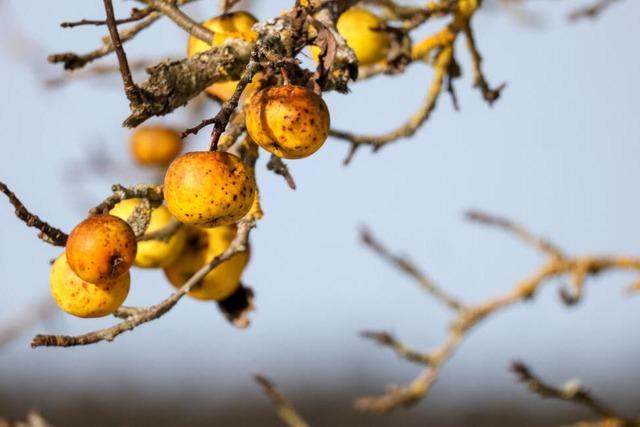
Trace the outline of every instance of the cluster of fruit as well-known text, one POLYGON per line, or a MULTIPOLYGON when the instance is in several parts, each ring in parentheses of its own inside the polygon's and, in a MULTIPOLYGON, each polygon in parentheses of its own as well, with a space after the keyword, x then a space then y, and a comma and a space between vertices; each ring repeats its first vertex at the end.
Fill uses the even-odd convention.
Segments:
MULTIPOLYGON (((138 240, 129 223, 143 200, 134 198, 121 201, 106 214, 92 215, 76 226, 70 234, 64 251, 53 264, 50 275, 50 290, 55 301, 62 310, 80 317, 100 317, 113 313, 121 306, 128 294, 130 283, 130 269, 132 265, 142 268, 163 268, 169 282, 179 288, 201 267, 228 248, 236 234, 235 221, 244 215, 253 202, 255 187, 252 175, 236 157, 226 153, 189 153, 176 158, 180 151, 182 143, 179 134, 172 129, 160 126, 142 127, 134 133, 131 140, 132 153, 138 164, 164 167, 175 158, 172 174, 167 174, 167 206, 161 205, 152 209, 146 230, 148 235, 170 229, 177 216, 183 222, 165 238, 138 240)), ((222 301, 236 290, 249 257, 248 253, 239 253, 210 272, 189 294, 197 299, 222 301)))
MULTIPOLYGON (((165 239, 138 239, 129 223, 134 219, 142 199, 127 199, 120 202, 107 214, 92 215, 76 226, 69 236, 65 250, 53 264, 50 276, 50 287, 53 298, 62 310, 80 317, 99 317, 114 313, 124 302, 130 287, 130 269, 132 265, 144 268, 163 268, 167 279, 176 287, 180 287, 198 270, 229 247, 236 234, 236 222, 245 216, 254 205, 257 191, 253 168, 233 153, 221 151, 200 151, 179 155, 182 147, 180 136, 172 129, 160 126, 149 126, 138 129, 132 136, 132 154, 139 164, 166 167, 163 190, 165 204, 152 208, 146 234, 162 231, 177 220, 181 224, 165 239)), ((257 74, 255 79, 244 91, 243 105, 247 132, 254 142, 276 156, 289 159, 304 158, 316 152, 327 139, 330 119, 327 107, 321 97, 306 87, 287 84, 259 89, 261 76, 257 74)), ((382 23, 378 17, 363 8, 352 8, 341 16, 337 28, 353 48, 361 64, 370 64, 384 59, 389 42, 387 33, 374 30, 382 23)), ((239 287, 241 275, 249 259, 249 253, 237 254, 207 274, 189 294, 197 299, 223 301, 239 287)), ((217 35, 211 45, 219 44, 230 37, 254 41, 257 36, 251 29, 257 20, 247 12, 236 12, 217 17, 202 23, 217 35)), ((228 100, 236 90, 237 80, 211 85, 206 92, 222 101, 228 100)), ((187 55, 191 56, 210 48, 208 44, 191 36, 187 55)), ((316 58, 318 50, 311 50, 316 58)))

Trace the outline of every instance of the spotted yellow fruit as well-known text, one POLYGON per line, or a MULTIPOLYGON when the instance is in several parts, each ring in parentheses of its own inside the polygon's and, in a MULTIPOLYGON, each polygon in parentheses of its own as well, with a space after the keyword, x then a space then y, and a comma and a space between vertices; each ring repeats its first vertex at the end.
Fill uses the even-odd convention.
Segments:
POLYGON ((252 168, 244 164, 240 158, 230 153, 205 151, 187 153, 174 160, 167 170, 164 181, 164 194, 167 207, 172 214, 180 221, 187 224, 208 227, 233 224, 247 213, 251 207, 256 193, 256 186, 252 168))
POLYGON ((65 251, 69 266, 84 281, 98 284, 114 280, 126 273, 132 265, 136 255, 137 246, 135 234, 127 222, 115 216, 109 215, 92 215, 80 223, 73 229, 68 238, 65 251))
MULTIPOLYGON (((210 49, 215 46, 222 44, 227 38, 237 38, 248 41, 255 41, 258 35, 250 29, 257 21, 255 17, 249 13, 244 11, 239 11, 221 15, 213 18, 202 23, 202 25, 216 34, 211 44, 205 42, 195 37, 190 36, 188 41, 187 54, 190 57, 196 54, 210 49)), ((237 86, 238 81, 229 81, 211 84, 207 89, 207 93, 224 102, 228 100, 233 94, 237 86)), ((242 100, 256 90, 259 86, 260 75, 256 75, 252 81, 245 89, 242 96, 242 100)))
MULTIPOLYGON (((170 264, 178 257, 184 246, 186 238, 186 233, 183 227, 179 227, 167 241, 161 240, 147 240, 139 241, 137 247, 137 253, 133 264, 142 268, 153 268, 164 267, 170 264)), ((152 212, 146 234, 153 233, 164 229, 169 226, 174 218, 166 207, 162 205, 152 210, 152 212)), ((117 204, 109 213, 126 221, 130 217, 136 207, 140 204, 141 199, 126 199, 117 204)))
POLYGON ((130 285, 129 271, 114 280, 99 284, 91 283, 83 280, 75 274, 69 265, 65 254, 63 253, 55 261, 50 272, 50 292, 55 302, 63 311, 76 316, 86 318, 105 316, 111 314, 122 305, 128 294, 130 285))
MULTIPOLYGON (((340 16, 337 23, 337 29, 347 43, 353 50, 360 65, 371 65, 379 62, 385 60, 390 46, 391 40, 390 36, 387 32, 374 30, 384 24, 383 20, 367 9, 355 6, 349 9, 340 16)), ((312 46, 311 51, 313 57, 317 62, 320 50, 317 46, 312 46)))
POLYGON ((252 139, 263 148, 279 157, 291 159, 297 159, 307 157, 317 151, 324 143, 328 135, 330 123, 329 113, 326 105, 320 96, 308 89, 300 86, 290 85, 285 85, 266 88, 254 94, 250 99, 246 108, 246 124, 247 130, 252 139))
MULTIPOLYGON (((172 285, 179 288, 202 267, 227 249, 238 231, 235 226, 224 226, 204 229, 195 227, 189 227, 186 246, 178 259, 164 270, 166 276, 172 285)), ((248 251, 237 254, 217 267, 206 275, 196 287, 188 293, 193 297, 204 300, 223 300, 236 290, 239 286, 242 273, 248 262, 249 258, 248 251)))
POLYGON ((130 140, 130 145, 131 153, 136 163, 146 166, 167 166, 174 158, 178 156, 182 148, 182 141, 178 132, 170 127, 155 125, 153 126, 143 126, 136 129, 132 134, 130 140))

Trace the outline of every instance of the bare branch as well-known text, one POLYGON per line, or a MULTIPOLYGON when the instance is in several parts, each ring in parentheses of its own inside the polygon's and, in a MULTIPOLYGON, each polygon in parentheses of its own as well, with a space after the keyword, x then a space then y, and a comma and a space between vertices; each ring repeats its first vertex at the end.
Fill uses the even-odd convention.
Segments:
POLYGON ((542 398, 549 398, 562 400, 584 406, 595 414, 603 418, 609 418, 616 417, 611 410, 591 396, 589 392, 580 386, 580 384, 575 382, 570 382, 560 388, 546 384, 531 371, 523 362, 516 361, 511 364, 511 371, 515 374, 519 381, 525 384, 530 391, 538 395, 542 398))
POLYGON ((125 199, 140 198, 147 199, 151 204, 151 206, 156 207, 162 203, 164 199, 161 185, 150 185, 142 184, 129 187, 125 187, 119 184, 112 185, 113 194, 108 197, 98 205, 90 210, 90 214, 106 214, 117 204, 125 199))
POLYGON ((180 61, 165 61, 147 70, 149 78, 139 86, 145 98, 144 102, 130 105, 131 115, 125 120, 124 125, 128 127, 134 127, 153 116, 160 116, 165 115, 184 105, 207 88, 211 83, 239 79, 242 75, 249 60, 253 44, 239 39, 228 39, 223 43, 209 50, 180 61))
POLYGON ((269 161, 267 162, 266 166, 268 170, 272 171, 276 174, 282 176, 285 180, 287 184, 292 190, 296 190, 296 185, 294 180, 289 171, 288 167, 281 158, 276 156, 272 154, 269 161))
MULTIPOLYGON (((609 270, 616 270, 640 272, 640 258, 621 256, 582 256, 576 257, 560 256, 553 250, 546 250, 549 259, 530 275, 516 284, 511 290, 500 296, 494 297, 478 304, 465 306, 458 310, 450 327, 449 334, 442 344, 429 352, 419 353, 428 363, 426 368, 406 387, 394 386, 386 393, 379 396, 369 396, 358 399, 355 403, 356 408, 375 413, 385 413, 402 406, 409 406, 416 403, 427 394, 446 363, 466 337, 467 333, 487 317, 515 304, 528 300, 545 284, 556 278, 567 275, 580 275, 580 283, 588 277, 609 270)), ((533 235, 510 221, 483 214, 474 213, 472 218, 493 225, 497 225, 519 235, 528 243, 545 248, 533 235)), ((402 258, 398 261, 374 240, 370 245, 384 257, 393 261, 402 269, 404 265, 402 258)), ((387 336, 375 335, 377 339, 393 343, 387 336)), ((412 274, 412 267, 407 271, 412 274)))
POLYGON ((293 406, 276 387, 271 380, 264 376, 257 373, 254 378, 258 384, 262 387, 265 394, 271 401, 275 407, 279 417, 288 427, 309 427, 305 420, 300 416, 293 406))
POLYGON ((515 235, 527 243, 551 257, 560 258, 564 258, 563 252, 555 245, 551 242, 541 237, 534 235, 525 228, 505 218, 475 210, 471 210, 465 213, 467 219, 484 225, 497 227, 515 235))
POLYGON ((14 206, 16 216, 21 220, 29 227, 33 227, 40 230, 39 238, 46 242, 56 246, 65 246, 67 241, 68 235, 59 229, 54 227, 43 221, 36 215, 30 213, 24 205, 10 189, 2 182, 0 182, 0 192, 6 195, 10 203, 14 206))
POLYGON ((395 255, 389 251, 386 247, 373 236, 370 231, 363 229, 360 234, 362 242, 376 253, 402 271, 415 279, 420 284, 422 288, 430 294, 437 300, 455 311, 463 309, 464 305, 454 297, 448 294, 437 286, 431 279, 418 270, 419 269, 407 259, 401 256, 395 255))
POLYGON ((466 21, 462 28, 467 43, 467 47, 469 51, 471 58, 473 74, 474 86, 479 88, 485 101, 491 106, 501 95, 502 90, 506 87, 506 83, 502 83, 495 88, 491 88, 482 70, 482 57, 477 47, 472 28, 471 27, 468 20, 466 21))
POLYGON ((120 72, 123 80, 125 94, 131 103, 140 102, 140 97, 139 90, 133 81, 133 80, 125 52, 122 46, 122 42, 118 31, 113 8, 112 0, 103 0, 106 14, 106 19, 107 25, 111 39, 111 43, 116 53, 119 65, 120 72))
POLYGON ((577 9, 570 13, 566 18, 571 22, 575 22, 587 18, 594 19, 598 17, 602 12, 610 6, 617 2, 617 0, 596 0, 595 2, 588 6, 577 9))
MULTIPOLYGON (((130 17, 121 19, 116 19, 115 21, 116 25, 119 25, 133 22, 138 21, 149 15, 153 10, 152 8, 148 8, 142 9, 133 8, 131 12, 130 17)), ((63 28, 73 28, 78 26, 91 25, 99 26, 103 25, 107 25, 107 20, 96 20, 82 19, 82 20, 70 22, 64 22, 59 25, 63 28)))
POLYGON ((149 6, 168 17, 179 26, 193 36, 207 43, 211 43, 215 35, 212 31, 198 23, 192 19, 178 8, 175 4, 162 0, 141 0, 149 6))
MULTIPOLYGON (((115 50, 110 38, 107 37, 102 39, 102 46, 97 49, 85 54, 78 54, 71 52, 53 54, 48 57, 49 63, 63 63, 65 70, 73 70, 78 69, 95 60, 103 57, 111 53, 115 50)), ((162 15, 156 12, 152 12, 145 18, 136 24, 119 32, 121 42, 124 43, 132 39, 141 31, 147 28, 159 19, 162 15)))
POLYGON ((428 365, 430 362, 430 357, 428 354, 412 349, 397 339, 391 334, 387 332, 363 331, 360 335, 365 338, 372 339, 378 344, 392 348, 399 356, 407 360, 424 365, 428 365))
POLYGON ((370 145, 376 150, 389 143, 394 142, 402 138, 407 138, 413 136, 416 132, 426 121, 434 110, 443 86, 444 79, 447 74, 448 65, 452 59, 453 51, 452 47, 447 47, 440 52, 434 66, 434 75, 428 93, 419 109, 412 115, 408 121, 393 131, 379 135, 360 135, 345 131, 335 130, 330 130, 330 135, 337 138, 345 140, 354 145, 370 145))
POLYGON ((0 330, 0 348, 21 334, 26 330, 39 322, 48 318, 56 311, 56 307, 52 302, 48 294, 47 297, 39 300, 26 307, 22 307, 19 312, 12 317, 3 321, 0 330))

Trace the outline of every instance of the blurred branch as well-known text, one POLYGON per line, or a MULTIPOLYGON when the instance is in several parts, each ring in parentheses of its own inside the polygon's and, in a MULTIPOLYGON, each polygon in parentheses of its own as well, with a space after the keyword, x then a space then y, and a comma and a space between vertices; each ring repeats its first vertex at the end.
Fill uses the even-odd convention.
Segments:
POLYGON ((25 421, 16 421, 10 420, 0 417, 0 427, 51 427, 42 416, 35 410, 30 410, 27 414, 25 421))
MULTIPOLYGON (((49 55, 48 60, 51 63, 63 63, 65 70, 73 70, 78 69, 95 60, 103 57, 115 51, 114 45, 109 37, 103 37, 102 44, 99 48, 84 54, 78 54, 71 52, 67 52, 49 55)), ((156 12, 151 12, 148 16, 132 26, 120 31, 119 34, 122 44, 132 39, 141 31, 147 28, 158 20, 162 16, 156 12)))
POLYGON ((450 295, 439 287, 428 277, 424 274, 412 263, 406 258, 392 253, 367 230, 363 229, 360 234, 362 242, 366 245, 381 257, 392 264, 397 268, 412 277, 420 284, 422 288, 430 294, 437 300, 455 311, 461 310, 464 306, 458 299, 450 295))
MULTIPOLYGON (((44 81, 45 87, 52 88, 60 86, 68 82, 80 79, 106 75, 111 75, 119 72, 119 65, 95 65, 90 67, 86 67, 78 70, 73 73, 65 73, 55 77, 49 78, 44 81)), ((147 59, 137 60, 129 61, 129 66, 132 71, 137 71, 142 70, 158 61, 147 59)))
MULTIPOLYGON (((118 19, 115 20, 115 24, 118 25, 138 21, 144 18, 150 14, 153 10, 152 8, 148 8, 142 9, 133 8, 129 17, 128 18, 118 19)), ((73 28, 78 26, 89 25, 99 26, 103 25, 107 25, 107 20, 97 20, 81 19, 83 20, 68 22, 64 22, 59 25, 63 28, 73 28)))
POLYGON ((293 406, 277 388, 270 379, 257 373, 254 377, 256 381, 262 388, 265 394, 271 401, 275 407, 279 417, 288 427, 309 427, 305 420, 300 416, 293 406))
POLYGON ((509 233, 513 234, 532 246, 546 254, 550 257, 557 258, 564 258, 563 252, 551 242, 545 239, 535 235, 525 228, 513 222, 506 218, 488 214, 480 211, 472 210, 468 210, 466 214, 467 219, 478 223, 484 225, 497 227, 509 233))
POLYGON ((570 22, 575 22, 579 20, 587 18, 594 19, 598 17, 602 12, 610 6, 617 2, 617 0, 597 0, 589 6, 582 7, 575 10, 568 15, 567 18, 570 22))
POLYGON ((67 234, 43 221, 37 216, 28 211, 24 205, 12 191, 2 182, 0 182, 0 192, 6 195, 10 203, 15 207, 15 215, 29 227, 37 228, 40 232, 38 236, 41 239, 46 242, 56 246, 65 246, 68 237, 67 234))
MULTIPOLYGON (((401 355, 410 360, 419 360, 428 366, 407 386, 393 386, 384 395, 358 398, 355 405, 358 409, 376 413, 385 413, 402 406, 409 406, 419 401, 427 394, 446 363, 466 337, 469 331, 489 316, 515 304, 531 299, 538 290, 552 279, 567 275, 571 276, 575 289, 581 289, 587 278, 609 270, 624 270, 640 272, 640 258, 621 256, 567 256, 547 241, 532 234, 521 226, 502 218, 472 210, 468 217, 482 224, 497 226, 516 235, 546 255, 548 259, 530 275, 520 281, 510 290, 502 295, 491 298, 479 304, 461 306, 455 309, 455 315, 450 327, 448 335, 442 344, 433 350, 423 353, 410 350, 390 336, 379 333, 365 335, 393 348, 401 355)), ((366 234, 365 239, 373 242, 368 244, 377 253, 395 266, 417 278, 422 277, 414 273, 415 269, 411 265, 407 268, 404 259, 393 256, 376 241, 366 234)), ((569 299, 565 294, 563 299, 566 304, 576 303, 582 294, 576 291, 569 299)), ((437 297, 441 302, 443 298, 437 297)))
POLYGON ((378 344, 389 347, 395 351, 399 356, 409 361, 425 365, 430 364, 430 359, 429 355, 411 348, 395 338, 393 335, 387 332, 364 331, 360 333, 362 337, 374 340, 378 344))
MULTIPOLYGON (((596 399, 576 381, 570 381, 560 387, 553 386, 546 383, 538 377, 522 362, 517 361, 512 363, 511 370, 517 377, 520 382, 524 383, 531 392, 536 394, 543 398, 548 398, 560 400, 577 404, 586 408, 602 419, 597 421, 600 425, 626 427, 636 427, 640 426, 640 421, 628 419, 616 414, 608 407, 596 399)), ((584 425, 584 423, 578 423, 577 425, 584 425)))
POLYGON ((294 180, 290 173, 287 165, 281 158, 276 156, 272 154, 269 161, 267 162, 266 166, 268 170, 272 171, 276 174, 282 176, 285 180, 287 184, 292 190, 296 190, 296 185, 294 180))
POLYGON ((23 333, 28 329, 39 322, 48 318, 56 312, 56 308, 48 295, 47 297, 39 300, 25 307, 23 307, 11 318, 2 321, 0 329, 0 348, 15 338, 23 333))

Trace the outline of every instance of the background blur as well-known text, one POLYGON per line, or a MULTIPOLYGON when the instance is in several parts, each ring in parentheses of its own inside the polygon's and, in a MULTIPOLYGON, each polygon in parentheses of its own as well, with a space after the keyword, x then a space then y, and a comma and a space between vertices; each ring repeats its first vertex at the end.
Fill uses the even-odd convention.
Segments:
MULTIPOLYGON (((640 179, 640 59, 638 52, 640 2, 629 0, 613 5, 598 20, 567 24, 566 14, 586 1, 526 1, 526 8, 537 15, 537 25, 526 24, 494 2, 477 15, 474 26, 490 82, 509 82, 502 98, 490 109, 471 86, 468 57, 462 43, 457 53, 466 75, 456 82, 462 111, 456 114, 447 95, 442 97, 432 118, 415 136, 373 154, 362 149, 348 168, 340 164, 349 146, 330 139, 321 151, 308 159, 288 162, 299 190, 289 191, 282 178, 266 171, 262 158, 257 171, 266 216, 252 235, 253 255, 245 280, 257 293, 257 307, 249 330, 237 331, 224 321, 214 305, 186 299, 161 319, 124 334, 112 343, 65 349, 28 347, 32 335, 39 332, 76 334, 112 324, 115 319, 81 320, 59 312, 0 349, 0 415, 21 417, 28 408, 38 408, 55 425, 280 425, 250 374, 258 372, 270 375, 313 425, 506 425, 558 424, 589 415, 566 404, 541 400, 516 383, 507 368, 511 359, 522 358, 552 384, 575 376, 616 408, 632 411, 640 407, 638 356, 640 352, 638 300, 624 296, 620 290, 633 278, 624 274, 606 274, 589 283, 585 300, 570 310, 558 302, 556 282, 530 303, 507 310, 483 323, 459 349, 427 399, 412 409, 379 418, 351 410, 354 396, 382 392, 389 383, 408 382, 420 369, 356 335, 362 329, 386 329, 418 348, 431 348, 443 339, 450 315, 409 280, 359 244, 356 230, 365 223, 391 248, 408 254, 438 282, 467 301, 477 301, 504 291, 539 265, 540 255, 507 235, 463 222, 462 213, 470 207, 508 216, 549 237, 572 253, 638 253, 640 205, 637 192, 640 179)), ((0 176, 35 213, 67 231, 83 218, 86 210, 108 195, 111 183, 133 184, 153 177, 135 169, 128 155, 128 131, 119 126, 129 111, 118 76, 80 79, 50 88, 43 82, 62 75, 62 67, 46 63, 46 54, 65 51, 83 52, 95 48, 104 28, 60 29, 60 21, 104 17, 101 1, 0 0, 0 76, 2 87, 0 176)), ((334 127, 366 132, 384 132, 403 122, 419 105, 430 79, 430 68, 416 64, 403 76, 353 84, 351 96, 327 94, 334 127)), ((0 202, 0 324, 48 295, 48 261, 59 254, 17 220, 4 197, 0 202)), ((187 37, 166 19, 125 46, 130 58, 183 57, 187 37)), ((127 305, 149 305, 162 299, 172 290, 160 271, 136 271, 127 305)), ((195 116, 185 109, 160 121, 183 128, 215 113, 216 105, 208 105, 195 116)), ((291 1, 254 2, 253 12, 262 20, 288 7, 291 1)), ((187 8, 199 20, 217 14, 218 1, 206 0, 187 8)), ((188 151, 206 147, 207 131, 187 142, 188 151)), ((117 2, 120 17, 135 4, 117 2)), ((114 65, 114 56, 99 62, 114 65)))

